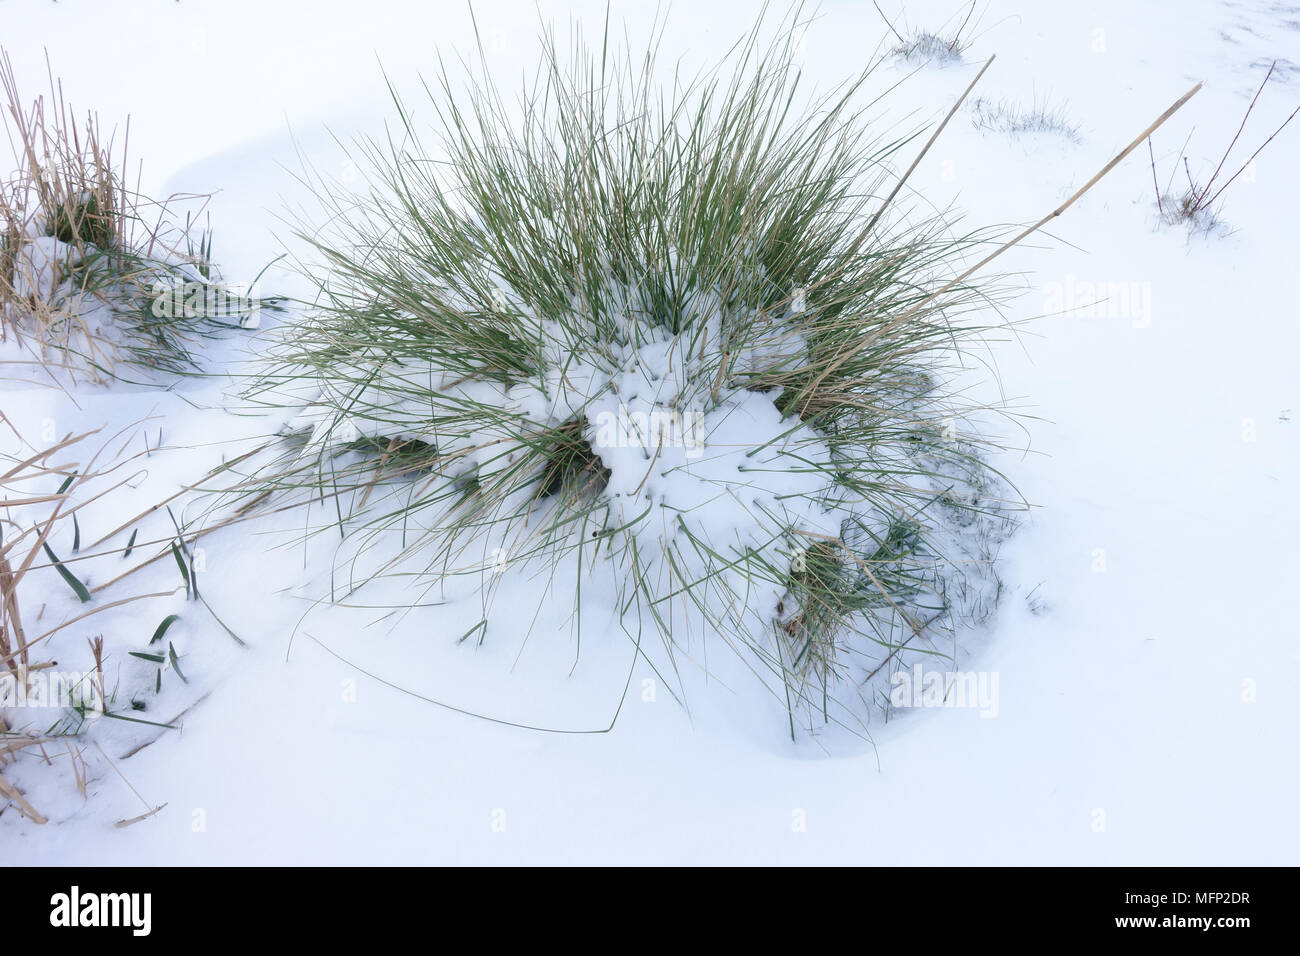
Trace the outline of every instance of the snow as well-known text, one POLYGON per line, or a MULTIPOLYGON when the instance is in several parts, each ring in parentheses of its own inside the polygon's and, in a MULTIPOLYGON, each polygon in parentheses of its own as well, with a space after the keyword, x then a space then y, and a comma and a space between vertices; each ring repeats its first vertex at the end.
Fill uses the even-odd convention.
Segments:
MULTIPOLYGON (((84 743, 89 798, 79 795, 64 748, 1 769, 51 821, 43 826, 0 813, 0 857, 7 863, 1289 863, 1300 849, 1291 815, 1300 774, 1300 706, 1288 680, 1300 662, 1296 631, 1300 456, 1296 305, 1289 291, 1300 193, 1293 184, 1300 128, 1288 127, 1225 194, 1224 232, 1204 236, 1159 223, 1149 158, 1139 149, 1043 234, 998 262, 1025 290, 1003 308, 1019 332, 991 345, 998 381, 972 355, 969 388, 1025 411, 1029 453, 1008 452, 996 462, 1036 508, 1003 549, 1005 593, 985 630, 966 635, 959 668, 988 676, 996 707, 922 707, 873 730, 869 744, 790 743, 783 716, 725 649, 696 643, 679 702, 638 655, 597 589, 577 640, 570 629, 576 568, 495 581, 493 622, 480 634, 476 592, 378 580, 355 592, 336 574, 354 559, 288 513, 202 536, 201 594, 247 650, 183 593, 110 611, 59 636, 60 668, 86 666, 85 639, 104 632, 121 687, 149 679, 154 666, 129 656, 166 616, 188 685, 167 669, 152 719, 186 712, 180 733, 100 719, 84 743), (161 812, 123 829, 112 825, 165 803, 161 812)), ((346 137, 392 114, 374 57, 408 91, 438 53, 474 49, 468 14, 375 0, 362 18, 342 0, 314 5, 312 17, 253 2, 134 3, 133 31, 114 30, 124 12, 87 1, 6 4, 6 44, 27 90, 40 88, 45 46, 72 102, 109 118, 131 115, 132 154, 143 159, 145 193, 222 190, 212 201, 216 259, 231 280, 250 279, 278 252, 276 211, 302 203, 298 152, 344 179, 352 174, 325 126, 346 137), (158 50, 189 51, 185 83, 157 83, 158 50), (108 29, 122 48, 111 73, 90 66, 108 29), (273 42, 247 44, 250 23, 273 42)), ((1242 140, 1252 150, 1300 100, 1300 15, 1267 2, 1140 5, 1112 0, 1044 5, 992 0, 961 63, 891 59, 876 82, 906 81, 879 105, 882 129, 940 118, 991 52, 999 56, 976 91, 993 103, 1058 103, 1079 135, 979 130, 963 108, 908 183, 928 206, 959 208, 965 225, 1032 222, 1066 198, 1195 81, 1206 86, 1152 141, 1162 185, 1185 140, 1193 174, 1211 173, 1270 61, 1280 61, 1242 140)), ((275 432, 282 422, 249 413, 223 376, 173 392, 87 385, 63 394, 19 366, 4 365, 0 408, 32 444, 101 426, 142 457, 75 496, 79 502, 131 473, 132 481, 79 513, 83 543, 92 541, 275 432)), ((736 459, 707 449, 749 447, 774 433, 771 402, 740 394, 703 415, 704 456, 673 447, 673 478, 641 486, 647 448, 621 441, 601 454, 634 513, 640 497, 686 503, 721 536, 737 516, 700 492, 736 459)), ((889 32, 871 5, 827 2, 799 46, 809 79, 826 87, 853 71, 889 32)), ((566 370, 580 402, 611 380, 648 416, 674 387, 664 343, 644 339, 619 361, 566 370)), ((757 4, 674 7, 663 46, 700 65, 723 52, 757 4)), ((475 3, 492 70, 508 85, 535 53, 533 3, 475 3)), ((82 610, 55 572, 41 571, 25 617, 54 623, 82 610)), ((512 389, 508 398, 537 419, 564 421, 563 388, 512 389)), ((599 24, 605 4, 544 2, 543 17, 599 24)), ((179 577, 170 557, 137 574, 139 592, 174 591, 179 577)), ((951 3, 907 2, 907 23, 935 30, 952 16, 951 3)), ((214 362, 247 362, 265 339, 233 335, 211 349, 214 362)), ((93 588, 123 569, 117 554, 75 565, 93 588)), ((306 292, 281 264, 262 277, 264 292, 306 292)), ((140 538, 167 538, 171 520, 160 512, 141 522, 140 538)), ((652 12, 627 9, 629 35, 643 35, 652 12)), ((51 543, 61 558, 71 551, 70 527, 51 543)))
POLYGON ((69 266, 76 264, 79 258, 75 249, 53 237, 40 236, 29 238, 18 247, 14 269, 14 290, 20 296, 34 295, 42 298, 49 298, 62 281, 61 274, 69 266))

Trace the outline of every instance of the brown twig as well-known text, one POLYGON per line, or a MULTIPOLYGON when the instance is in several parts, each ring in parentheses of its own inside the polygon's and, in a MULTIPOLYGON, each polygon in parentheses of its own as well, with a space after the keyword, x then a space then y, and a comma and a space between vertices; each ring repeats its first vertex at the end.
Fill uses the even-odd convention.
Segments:
POLYGON ((1238 130, 1230 142, 1213 174, 1199 193, 1194 188, 1193 193, 1193 209, 1200 209, 1204 203, 1205 198, 1214 182, 1217 178, 1228 156, 1238 140, 1258 99, 1276 66, 1276 60, 1274 60, 1246 110, 1238 130))
POLYGON ((0 776, 0 795, 14 803, 22 814, 38 824, 44 824, 49 821, 30 804, 16 787, 0 776))
POLYGON ((1148 135, 1147 140, 1153 177, 1153 183, 1159 209, 1162 219, 1164 215, 1163 205, 1157 176, 1152 143, 1152 139, 1148 135))
POLYGON ((873 0, 876 9, 891 31, 903 46, 907 46, 907 42, 884 13, 877 0, 873 0))
POLYGON ((1250 164, 1276 136, 1300 112, 1300 106, 1298 106, 1267 140, 1256 150, 1242 167, 1231 177, 1219 189, 1209 200, 1207 205, 1212 206, 1222 192, 1243 172, 1248 168, 1250 164))

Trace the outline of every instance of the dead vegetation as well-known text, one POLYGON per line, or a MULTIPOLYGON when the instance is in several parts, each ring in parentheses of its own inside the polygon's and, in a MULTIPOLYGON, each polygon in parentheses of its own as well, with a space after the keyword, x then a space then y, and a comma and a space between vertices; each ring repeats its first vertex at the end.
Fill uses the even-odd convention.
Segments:
POLYGON ((78 662, 64 662, 62 667, 81 665, 84 679, 67 686, 60 683, 59 700, 45 702, 69 708, 78 718, 71 727, 32 730, 3 705, 6 700, 23 703, 33 685, 61 664, 50 656, 50 640, 65 630, 112 609, 138 601, 169 596, 171 592, 139 593, 112 600, 95 600, 74 569, 73 560, 81 542, 77 511, 111 492, 132 476, 111 483, 108 488, 75 505, 71 503, 70 490, 75 481, 106 477, 133 459, 123 458, 114 444, 121 432, 94 449, 91 440, 97 431, 68 435, 39 450, 23 442, 1 411, 0 421, 30 453, 0 461, 0 661, 0 785, 0 796, 33 822, 44 823, 45 818, 2 772, 24 752, 36 751, 45 764, 65 755, 72 761, 74 778, 84 793, 85 768, 75 736, 89 716, 104 714, 112 693, 105 680, 103 635, 89 637, 85 655, 78 662), (44 623, 45 603, 29 596, 43 589, 33 583, 38 576, 57 574, 87 610, 71 614, 57 624, 44 623), (59 556, 52 545, 57 530, 64 541, 72 528, 72 553, 59 556), (46 490, 57 481, 57 492, 46 490))
POLYGON ((96 380, 160 371, 179 375, 197 368, 196 346, 232 326, 251 327, 259 306, 266 304, 254 296, 232 296, 224 287, 211 259, 212 231, 193 229, 210 196, 178 193, 157 201, 140 191, 141 169, 129 159, 130 121, 119 131, 105 129, 95 112, 79 113, 69 104, 47 61, 49 92, 29 101, 21 93, 8 54, 0 49, 0 85, 3 89, 3 120, 12 155, 13 174, 0 184, 0 342, 16 340, 30 364, 59 366, 96 380))

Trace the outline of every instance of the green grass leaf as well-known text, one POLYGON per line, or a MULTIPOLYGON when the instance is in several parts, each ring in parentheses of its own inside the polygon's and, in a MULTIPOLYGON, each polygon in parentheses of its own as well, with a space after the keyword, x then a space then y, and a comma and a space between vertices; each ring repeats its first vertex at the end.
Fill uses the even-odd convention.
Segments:
POLYGON ((60 574, 82 603, 88 603, 91 599, 91 595, 85 584, 66 568, 54 553, 47 542, 42 542, 45 552, 60 574))
POLYGON ((191 596, 192 590, 192 585, 190 572, 175 541, 171 541, 171 550, 176 563, 185 583, 187 598, 191 596))
POLYGON ((168 656, 173 668, 184 683, 189 683, 179 666, 178 658, 172 643, 168 641, 168 656))
POLYGON ((150 646, 162 639, 168 629, 175 621, 180 619, 180 614, 170 614, 161 621, 149 642, 150 646))

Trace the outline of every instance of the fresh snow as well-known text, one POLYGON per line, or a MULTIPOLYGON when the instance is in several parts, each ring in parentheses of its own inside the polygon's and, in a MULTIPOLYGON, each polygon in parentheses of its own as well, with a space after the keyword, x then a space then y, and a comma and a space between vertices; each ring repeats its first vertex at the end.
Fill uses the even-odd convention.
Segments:
MULTIPOLYGON (((7 863, 1295 863, 1300 841, 1292 816, 1300 771, 1300 703, 1288 680, 1300 661, 1295 622, 1300 611, 1298 317, 1288 281, 1294 270, 1300 128, 1292 124, 1224 195, 1222 231, 1206 235, 1159 223, 1147 151, 1136 151, 1072 209, 996 266, 1024 290, 1003 309, 1016 328, 970 358, 972 395, 1006 401, 1027 417, 996 464, 1036 507, 1002 550, 1004 593, 986 628, 962 634, 959 669, 996 677, 997 707, 924 707, 871 727, 871 742, 790 740, 783 711, 722 646, 688 648, 710 670, 683 668, 684 702, 644 665, 598 592, 577 636, 572 627, 576 567, 495 581, 490 629, 461 643, 483 614, 478 590, 378 580, 352 591, 351 564, 292 512, 200 537, 200 592, 247 650, 183 593, 113 610, 62 632, 49 651, 65 670, 88 665, 87 637, 104 634, 110 678, 124 689, 152 679, 154 665, 131 657, 169 612, 183 615, 169 631, 188 684, 167 668, 150 720, 184 714, 181 732, 100 719, 80 742, 89 779, 83 800, 62 743, 0 769, 51 822, 37 827, 11 808, 0 814, 0 859, 7 863), (149 820, 114 827, 165 803, 149 820)), ((347 183, 360 177, 329 134, 378 133, 391 110, 375 57, 405 90, 442 55, 476 50, 468 12, 375 0, 363 12, 341 0, 300 8, 232 0, 179 4, 12 1, 4 6, 5 41, 25 96, 41 91, 48 54, 71 102, 111 121, 131 114, 131 145, 150 195, 213 191, 214 256, 228 278, 250 278, 280 252, 278 212, 310 199, 290 174, 305 159, 347 183), (159 82, 158 61, 188 64, 179 81, 159 82), (107 32, 118 48, 107 72, 99 55, 107 32)), ((1180 94, 1201 80, 1206 86, 1152 141, 1162 187, 1185 140, 1193 174, 1212 172, 1270 62, 1279 65, 1232 157, 1239 163, 1300 103, 1300 8, 1263 0, 1138 5, 1124 0, 1043 4, 991 0, 962 62, 893 58, 874 80, 903 83, 877 106, 886 133, 939 119, 992 52, 998 57, 975 92, 991 103, 1056 104, 1078 134, 977 129, 967 103, 910 179, 913 201, 961 212, 963 226, 1032 222, 1064 200, 1180 94)), ((248 412, 230 379, 188 382, 173 391, 84 384, 65 393, 21 365, 4 364, 0 409, 34 446, 104 425, 79 458, 110 439, 142 457, 77 496, 132 479, 78 514, 88 544, 288 423, 248 412)), ((645 341, 625 355, 582 357, 568 377, 576 391, 511 389, 522 414, 557 422, 613 379, 649 413, 674 385, 666 343, 645 341)), ((893 38, 871 4, 825 2, 798 42, 808 79, 829 88, 893 38)), ((606 463, 627 496, 688 503, 723 536, 736 513, 696 497, 731 456, 680 454, 680 478, 641 487, 646 450, 620 443, 606 463)), ((759 8, 740 2, 673 8, 662 49, 701 67, 720 56, 759 8)), ((475 2, 489 67, 508 90, 537 53, 535 4, 475 2)), ((749 446, 777 430, 771 403, 742 393, 704 414, 703 442, 749 446)), ((53 569, 40 570, 23 602, 29 632, 83 611, 53 569)), ((248 366, 263 340, 234 333, 208 350, 214 362, 248 366)), ((541 15, 563 26, 571 12, 595 32, 605 4, 540 2, 541 15)), ((179 578, 170 557, 129 579, 131 593, 173 590, 179 578)), ((938 31, 958 4, 908 0, 907 24, 938 31)), ((93 588, 127 566, 110 555, 74 565, 93 588)), ((281 263, 262 278, 264 292, 310 293, 281 263)), ((633 38, 645 36, 652 10, 616 10, 633 38)), ((171 520, 161 512, 141 522, 141 539, 167 537, 171 520)), ((49 712, 7 709, 41 729, 49 712)), ((62 557, 72 549, 66 525, 51 544, 62 557)), ((21 450, 6 428, 4 452, 21 450)))

